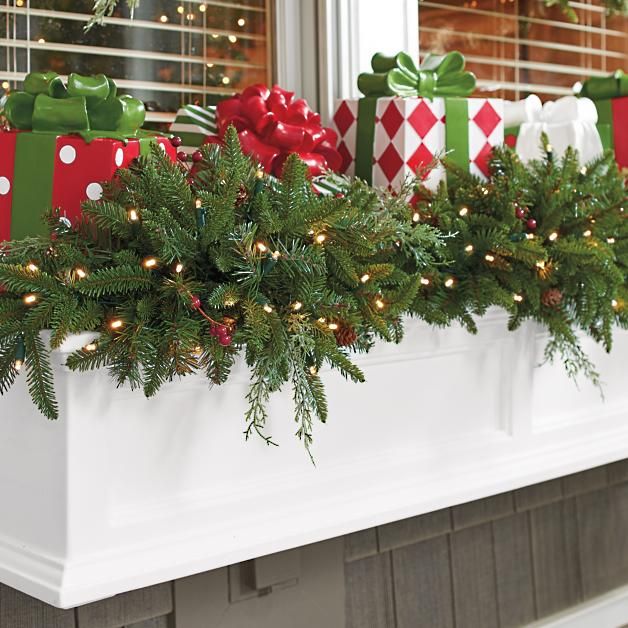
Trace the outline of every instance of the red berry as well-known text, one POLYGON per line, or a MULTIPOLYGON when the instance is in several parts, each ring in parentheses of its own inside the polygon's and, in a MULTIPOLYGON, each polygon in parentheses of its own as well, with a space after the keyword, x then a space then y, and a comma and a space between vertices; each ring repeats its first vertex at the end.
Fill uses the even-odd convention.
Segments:
POLYGON ((194 177, 188 177, 187 180, 188 185, 192 186, 193 184, 194 186, 195 182, 194 177))
POLYGON ((197 163, 203 160, 203 155, 201 151, 197 150, 192 153, 192 158, 193 162, 197 163))
POLYGON ((176 148, 182 145, 182 139, 178 136, 174 136, 170 138, 170 142, 172 146, 176 148))
POLYGON ((196 296, 192 296, 191 299, 191 305, 193 309, 200 309, 201 305, 201 300, 196 296))
POLYGON ((177 158, 179 161, 186 162, 188 158, 188 154, 183 151, 178 151, 177 154, 177 158))
POLYGON ((232 342, 232 338, 231 336, 227 334, 228 335, 222 335, 218 337, 218 341, 220 345, 225 346, 230 346, 232 342))
POLYGON ((524 209, 520 207, 517 207, 515 211, 515 214, 518 219, 522 219, 525 217, 525 213, 526 213, 524 209))
POLYGON ((530 230, 535 230, 537 226, 537 221, 533 218, 529 218, 526 223, 527 228, 530 230))
POLYGON ((345 198, 345 194, 341 192, 337 193, 336 193, 335 197, 340 199, 345 198))
POLYGON ((228 336, 229 332, 228 328, 224 325, 218 325, 216 329, 216 330, 218 337, 228 336))

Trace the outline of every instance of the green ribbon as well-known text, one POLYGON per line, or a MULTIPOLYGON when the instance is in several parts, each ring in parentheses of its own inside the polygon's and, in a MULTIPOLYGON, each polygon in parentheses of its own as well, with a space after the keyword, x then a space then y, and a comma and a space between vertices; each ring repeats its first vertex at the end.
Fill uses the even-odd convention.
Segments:
POLYGON ((389 96, 432 98, 436 96, 445 96, 446 126, 446 147, 449 160, 468 170, 469 164, 468 108, 467 96, 475 90, 476 78, 471 72, 464 71, 465 61, 461 53, 454 51, 444 55, 428 55, 418 69, 409 54, 401 52, 393 56, 376 53, 371 60, 372 73, 361 73, 358 78, 358 88, 365 96, 358 103, 355 175, 368 183, 372 184, 373 155, 375 135, 375 118, 378 98, 389 96))
POLYGON ((456 50, 444 55, 428 54, 418 68, 408 54, 401 52, 393 56, 388 56, 376 52, 371 61, 373 72, 360 74, 358 78, 358 88, 366 96, 391 96, 432 98, 436 96, 468 96, 474 91, 476 84, 475 74, 464 70, 465 62, 463 55, 456 50))
POLYGON ((587 97, 596 100, 604 100, 624 96, 628 96, 628 75, 618 69, 612 75, 605 77, 591 77, 584 82, 581 90, 578 95, 582 97, 587 97))
POLYGON ((139 100, 127 95, 118 96, 115 82, 102 74, 91 76, 83 76, 73 73, 68 76, 67 86, 56 72, 29 73, 24 79, 24 91, 14 92, 8 96, 5 106, 5 115, 13 127, 38 133, 54 133, 60 135, 70 133, 79 133, 87 142, 97 137, 107 137, 123 140, 137 136, 145 118, 145 109, 143 103, 139 100))

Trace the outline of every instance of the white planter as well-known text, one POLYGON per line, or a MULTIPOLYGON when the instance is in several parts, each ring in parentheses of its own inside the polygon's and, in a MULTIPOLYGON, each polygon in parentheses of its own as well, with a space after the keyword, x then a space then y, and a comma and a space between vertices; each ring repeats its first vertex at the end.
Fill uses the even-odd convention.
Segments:
POLYGON ((47 422, 31 405, 22 380, 0 403, 0 581, 57 606, 69 607, 135 588, 199 572, 493 494, 628 457, 628 388, 625 384, 628 333, 618 331, 615 351, 610 357, 587 344, 606 381, 606 403, 587 382, 578 390, 564 375, 561 365, 536 367, 546 339, 531 324, 515 333, 507 332, 505 315, 495 312, 482 319, 478 337, 457 328, 437 330, 409 320, 402 345, 380 345, 369 355, 358 358, 369 380, 363 385, 350 384, 335 374, 325 374, 331 414, 327 425, 317 425, 313 451, 318 466, 313 467, 294 433, 291 393, 288 389, 272 398, 269 431, 281 447, 267 447, 261 440, 244 441, 243 432, 248 373, 240 363, 228 384, 208 390, 206 381, 195 377, 168 386, 151 402, 136 391, 117 390, 105 372, 74 374, 63 368, 64 352, 55 354, 55 373, 62 413, 59 422, 47 422))

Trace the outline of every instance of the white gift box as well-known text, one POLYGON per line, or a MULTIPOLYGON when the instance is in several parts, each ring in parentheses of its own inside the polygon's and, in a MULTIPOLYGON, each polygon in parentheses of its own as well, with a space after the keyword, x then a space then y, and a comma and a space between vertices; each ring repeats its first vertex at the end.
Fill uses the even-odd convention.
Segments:
POLYGON ((471 335, 460 328, 434 329, 415 321, 407 322, 407 336, 401 345, 381 345, 355 361, 365 370, 367 384, 351 384, 332 372, 322 372, 329 396, 329 423, 315 427, 313 454, 318 466, 313 466, 296 437, 291 390, 282 390, 271 399, 269 431, 280 447, 268 447, 259 438, 246 442, 242 434, 249 376, 244 361, 239 361, 228 384, 210 389, 204 379, 191 377, 168 385, 155 399, 147 400, 139 392, 116 388, 106 372, 70 373, 63 365, 66 354, 90 341, 92 334, 74 338, 52 356, 61 412, 58 422, 48 422, 31 406, 23 376, 0 402, 0 581, 43 600, 66 608, 123 592, 462 503, 628 457, 628 392, 623 365, 628 357, 628 331, 618 331, 611 357, 585 342, 606 383, 606 404, 596 389, 583 382, 578 391, 559 364, 537 368, 547 337, 533 323, 508 333, 506 314, 494 310, 478 321, 479 335, 471 335))
POLYGON ((516 144, 516 151, 524 163, 534 160, 542 159, 546 154, 541 144, 541 135, 545 133, 556 157, 562 158, 569 146, 578 151, 580 163, 585 164, 602 155, 603 147, 596 125, 598 118, 596 107, 591 99, 569 96, 542 104, 539 98, 533 95, 521 101, 513 103, 505 103, 505 111, 506 127, 520 126, 516 144))

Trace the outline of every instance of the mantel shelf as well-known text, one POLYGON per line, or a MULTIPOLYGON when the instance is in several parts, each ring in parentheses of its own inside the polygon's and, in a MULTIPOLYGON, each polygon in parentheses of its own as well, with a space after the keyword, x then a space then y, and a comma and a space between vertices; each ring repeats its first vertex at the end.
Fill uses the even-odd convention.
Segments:
MULTIPOLYGON (((365 385, 350 384, 334 373, 325 373, 331 415, 327 424, 315 426, 314 467, 295 436, 291 391, 283 391, 272 398, 268 430, 280 447, 268 447, 260 440, 245 441, 242 432, 249 373, 241 362, 227 384, 211 389, 198 377, 171 384, 150 402, 139 393, 116 388, 105 372, 72 374, 63 365, 64 353, 75 348, 71 342, 53 356, 62 415, 57 423, 46 422, 29 403, 23 380, 0 401, 0 581, 64 609, 119 593, 480 498, 628 457, 628 389, 624 382, 628 334, 618 330, 615 351, 609 356, 587 342, 585 346, 600 368, 605 385, 605 399, 586 381, 577 389, 558 364, 539 366, 546 338, 532 323, 513 333, 506 330, 506 315, 494 310, 479 321, 479 334, 473 337, 460 328, 436 329, 409 320, 402 345, 379 345, 371 354, 356 358, 368 377, 365 385)), ((72 340, 78 347, 87 340, 79 337, 72 340)))

